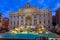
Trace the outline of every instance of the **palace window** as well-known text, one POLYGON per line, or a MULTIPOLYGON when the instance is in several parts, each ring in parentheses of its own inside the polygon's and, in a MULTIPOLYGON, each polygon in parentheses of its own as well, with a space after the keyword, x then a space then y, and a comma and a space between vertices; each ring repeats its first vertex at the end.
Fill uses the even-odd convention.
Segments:
POLYGON ((46 14, 45 14, 46 16, 48 15, 46 14))
POLYGON ((32 25, 31 22, 30 25, 32 25))
POLYGON ((23 22, 23 20, 20 21, 23 22))
POLYGON ((35 26, 37 23, 38 22, 34 22, 35 26))
POLYGON ((12 16, 9 17, 12 19, 12 16))
POLYGON ((45 14, 41 14, 42 18, 44 15, 45 14))
POLYGON ((49 12, 48 14, 48 18, 50 16, 49 12))
POLYGON ((18 26, 19 25, 19 21, 17 21, 18 26))
POLYGON ((36 18, 36 15, 34 15, 34 18, 36 18))
POLYGON ((21 16, 22 20, 24 16, 21 16))
POLYGON ((41 21, 38 22, 41 23, 41 21))
POLYGON ((14 18, 16 17, 15 15, 14 18))
POLYGON ((35 23, 37 20, 34 20, 35 23))
POLYGON ((41 15, 38 16, 41 17, 41 15))
POLYGON ((16 17, 19 19, 19 16, 16 17))
POLYGON ((21 25, 23 25, 23 20, 21 20, 21 25))
POLYGON ((44 16, 45 18, 45 13, 44 16))
POLYGON ((44 19, 44 23, 45 25, 45 21, 44 19))
POLYGON ((37 20, 34 20, 34 24, 36 25, 37 24, 37 20))
POLYGON ((14 24, 15 26, 15 22, 14 20, 14 24))
POLYGON ((15 26, 12 28, 15 29, 15 26))
POLYGON ((11 24, 12 26, 12 22, 11 20, 11 24))
POLYGON ((17 21, 17 27, 19 25, 19 21, 17 21))
POLYGON ((26 25, 28 25, 27 22, 26 25))
POLYGON ((48 20, 49 25, 50 23, 50 21, 48 20))

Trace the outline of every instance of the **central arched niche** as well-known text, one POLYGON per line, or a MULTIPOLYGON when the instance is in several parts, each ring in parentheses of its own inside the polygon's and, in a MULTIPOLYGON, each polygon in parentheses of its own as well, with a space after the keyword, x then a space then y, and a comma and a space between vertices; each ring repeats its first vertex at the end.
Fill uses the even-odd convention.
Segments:
POLYGON ((26 16, 26 24, 29 25, 31 24, 31 16, 26 16))

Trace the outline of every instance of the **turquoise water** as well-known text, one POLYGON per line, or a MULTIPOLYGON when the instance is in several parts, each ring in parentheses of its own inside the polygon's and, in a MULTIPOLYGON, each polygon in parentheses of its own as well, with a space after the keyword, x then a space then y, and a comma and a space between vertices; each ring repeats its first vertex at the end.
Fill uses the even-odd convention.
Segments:
POLYGON ((29 34, 6 34, 2 37, 7 38, 34 38, 39 37, 39 35, 29 34))
POLYGON ((19 33, 21 34, 11 34, 7 33, 9 34, 5 34, 1 37, 5 38, 9 38, 13 39, 11 38, 18 39, 32 39, 36 40, 34 39, 40 40, 40 37, 45 36, 43 37, 52 38, 56 38, 56 36, 55 35, 51 33, 47 34, 30 34, 32 33, 24 34, 19 33))
POLYGON ((56 36, 49 34, 35 34, 37 35, 33 34, 6 34, 2 36, 5 38, 34 38, 42 36, 49 37, 56 37, 56 36))
POLYGON ((37 39, 35 40, 40 40, 39 35, 31 34, 6 34, 2 37, 5 38, 10 39, 8 38, 13 39, 11 38, 16 39, 26 39, 33 40, 37 39))

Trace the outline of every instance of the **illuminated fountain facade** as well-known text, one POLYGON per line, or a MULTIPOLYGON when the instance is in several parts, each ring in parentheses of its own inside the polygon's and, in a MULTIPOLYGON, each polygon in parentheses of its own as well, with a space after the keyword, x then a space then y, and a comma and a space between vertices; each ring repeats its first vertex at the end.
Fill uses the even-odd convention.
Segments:
POLYGON ((10 26, 10 29, 20 28, 21 30, 21 27, 24 31, 24 29, 27 30, 32 30, 29 28, 35 29, 39 29, 40 28, 44 29, 46 27, 51 27, 52 25, 52 14, 50 9, 44 10, 40 10, 36 7, 37 6, 33 7, 28 3, 27 3, 25 8, 21 8, 20 7, 19 12, 13 12, 9 14, 10 19, 9 17, 10 21, 9 19, 10 26))

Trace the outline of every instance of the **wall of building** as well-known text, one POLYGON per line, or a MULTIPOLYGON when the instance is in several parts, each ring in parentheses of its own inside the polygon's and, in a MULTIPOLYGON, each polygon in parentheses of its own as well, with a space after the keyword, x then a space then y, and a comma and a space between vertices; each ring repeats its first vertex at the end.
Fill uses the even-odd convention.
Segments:
POLYGON ((0 27, 2 27, 2 21, 3 17, 2 19, 2 14, 0 14, 0 27))
POLYGON ((40 27, 41 26, 52 26, 52 14, 50 9, 46 10, 38 10, 38 7, 35 11, 35 8, 24 8, 23 11, 21 9, 19 12, 15 13, 10 13, 10 19, 9 17, 10 21, 10 24, 11 28, 19 27, 23 25, 24 27, 27 26, 32 26, 30 25, 40 27), (38 25, 39 26, 37 26, 37 25, 38 25))
POLYGON ((60 8, 58 8, 56 12, 56 24, 59 24, 60 22, 60 8))
POLYGON ((9 30, 9 18, 3 18, 2 22, 3 30, 9 30))

